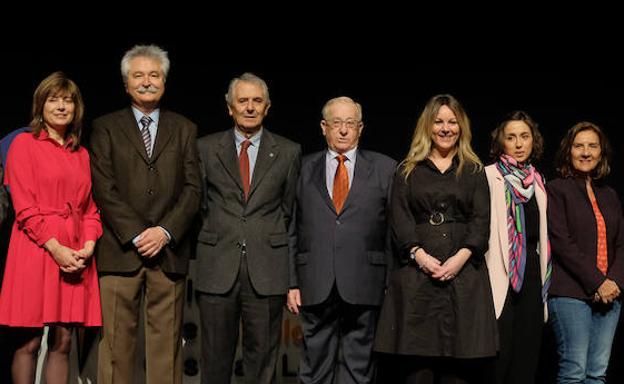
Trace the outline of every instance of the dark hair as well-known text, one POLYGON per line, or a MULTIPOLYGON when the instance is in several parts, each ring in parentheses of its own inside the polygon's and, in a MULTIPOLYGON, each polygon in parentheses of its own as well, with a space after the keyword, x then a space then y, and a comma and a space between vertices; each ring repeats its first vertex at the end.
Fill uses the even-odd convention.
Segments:
POLYGON ((69 125, 66 134, 65 132, 66 139, 71 139, 71 150, 77 150, 79 147, 82 128, 82 121, 84 114, 84 103, 79 89, 75 82, 68 78, 63 72, 57 71, 42 80, 34 92, 32 106, 32 119, 29 125, 32 129, 33 136, 38 137, 42 130, 45 130, 45 122, 43 118, 43 110, 47 99, 51 96, 66 93, 70 95, 74 103, 74 113, 73 118, 69 125))
POLYGON ((538 128, 538 124, 529 116, 529 114, 521 110, 516 110, 506 115, 502 122, 492 131, 491 136, 492 140, 490 150, 490 155, 493 160, 495 160, 504 152, 503 148, 504 138, 504 131, 507 124, 513 121, 522 121, 530 128, 532 137, 533 139, 532 150, 528 160, 532 161, 540 159, 544 149, 544 140, 538 128))
POLYGON ((611 156, 611 146, 606 136, 600 128, 596 124, 589 122, 579 122, 569 129, 566 133, 560 144, 556 157, 557 170, 561 176, 565 178, 577 175, 577 172, 572 164, 571 155, 571 150, 575 137, 582 131, 590 130, 596 133, 599 139, 601 152, 601 158, 597 165, 591 173, 591 177, 596 180, 604 179, 610 172, 610 168, 609 164, 611 156))

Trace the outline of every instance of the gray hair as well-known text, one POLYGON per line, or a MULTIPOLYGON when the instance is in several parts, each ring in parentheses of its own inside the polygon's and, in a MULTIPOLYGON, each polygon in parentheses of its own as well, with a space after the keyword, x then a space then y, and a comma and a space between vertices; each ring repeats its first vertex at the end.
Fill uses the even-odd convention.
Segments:
POLYGON ((362 109, 361 105, 350 98, 345 96, 333 98, 326 102, 322 109, 322 113, 323 119, 327 120, 328 118, 329 110, 333 105, 337 103, 350 104, 356 106, 356 115, 358 120, 362 120, 362 109))
POLYGON ((232 105, 234 101, 233 98, 233 92, 235 87, 238 82, 246 82, 255 84, 261 87, 263 91, 267 104, 271 104, 268 87, 265 81, 259 77, 252 73, 247 72, 237 77, 233 78, 230 82, 228 87, 228 91, 225 96, 226 101, 228 105, 232 105))
POLYGON ((127 81, 130 69, 130 61, 138 57, 146 57, 157 61, 161 64, 161 68, 164 75, 164 79, 166 80, 170 66, 170 62, 168 56, 168 52, 156 45, 153 44, 149 45, 136 45, 125 53, 121 61, 121 73, 125 84, 127 81))

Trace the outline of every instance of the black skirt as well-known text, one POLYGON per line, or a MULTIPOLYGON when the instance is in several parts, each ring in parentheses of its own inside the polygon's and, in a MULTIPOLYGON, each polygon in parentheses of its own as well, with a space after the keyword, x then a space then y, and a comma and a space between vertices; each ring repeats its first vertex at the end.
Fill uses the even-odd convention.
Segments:
MULTIPOLYGON (((449 281, 443 282, 433 279, 411 263, 392 272, 388 289, 382 307, 375 342, 375 351, 387 353, 435 357, 478 358, 495 356, 498 349, 497 325, 486 263, 480 261, 480 255, 472 255, 457 276, 449 281)), ((454 227, 455 231, 442 225, 438 227, 429 227, 426 247, 434 254, 449 254, 449 249, 443 249, 448 242, 443 242, 436 238, 452 232, 464 232, 461 224, 447 224, 454 227)))

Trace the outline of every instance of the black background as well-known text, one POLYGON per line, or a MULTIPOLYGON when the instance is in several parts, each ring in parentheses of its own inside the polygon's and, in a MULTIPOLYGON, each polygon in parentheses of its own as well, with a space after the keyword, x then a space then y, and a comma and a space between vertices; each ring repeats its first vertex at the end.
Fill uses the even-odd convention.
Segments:
MULTIPOLYGON (((621 94, 623 83, 619 71, 589 67, 561 68, 554 66, 539 70, 521 70, 497 59, 489 65, 458 71, 463 65, 437 65, 437 61, 449 61, 435 55, 410 60, 363 51, 354 52, 313 47, 282 48, 270 55, 257 55, 257 49, 246 50, 246 41, 239 41, 237 49, 216 51, 209 44, 199 45, 168 39, 142 41, 119 37, 92 45, 84 43, 67 46, 60 37, 58 45, 50 43, 4 49, 0 65, 4 75, 1 103, 0 136, 28 123, 33 92, 38 83, 52 71, 63 70, 80 86, 86 105, 86 138, 93 118, 129 105, 120 74, 120 60, 125 51, 136 43, 157 43, 170 53, 171 64, 163 105, 185 115, 198 124, 200 136, 232 127, 223 98, 230 79, 249 70, 266 79, 273 104, 264 125, 269 129, 301 143, 306 154, 325 147, 319 124, 321 107, 330 98, 346 94, 362 104, 365 125, 360 147, 382 152, 400 161, 407 152, 417 117, 429 98, 437 93, 451 93, 462 102, 471 120, 474 147, 485 163, 489 163, 490 132, 504 115, 514 109, 525 109, 538 123, 546 141, 544 158, 536 164, 549 180, 554 177, 554 154, 565 131, 578 121, 591 121, 601 126, 610 138, 614 151, 610 181, 619 192, 623 191, 622 159, 623 147, 617 136, 621 134, 622 109, 621 94)), ((624 374, 618 363, 624 356, 623 344, 618 331, 610 366, 610 382, 620 382, 624 374)), ((554 363, 552 340, 547 335, 541 373, 542 382, 552 382, 554 363)), ((472 57, 461 55, 468 61, 472 57)))

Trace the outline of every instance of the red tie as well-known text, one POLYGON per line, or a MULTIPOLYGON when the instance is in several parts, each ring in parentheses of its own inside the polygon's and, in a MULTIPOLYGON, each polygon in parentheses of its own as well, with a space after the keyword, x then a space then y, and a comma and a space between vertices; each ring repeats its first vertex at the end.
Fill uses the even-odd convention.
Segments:
POLYGON ((247 200, 250 188, 250 174, 249 159, 247 151, 248 147, 252 144, 250 140, 244 140, 241 144, 241 149, 239 155, 239 161, 240 171, 243 188, 244 193, 245 201, 247 200))
POLYGON ((347 159, 345 155, 338 155, 336 158, 339 163, 335 175, 333 189, 333 200, 335 208, 337 213, 340 213, 343 207, 349 191, 349 178, 348 173, 346 167, 344 163, 346 159, 347 159))

